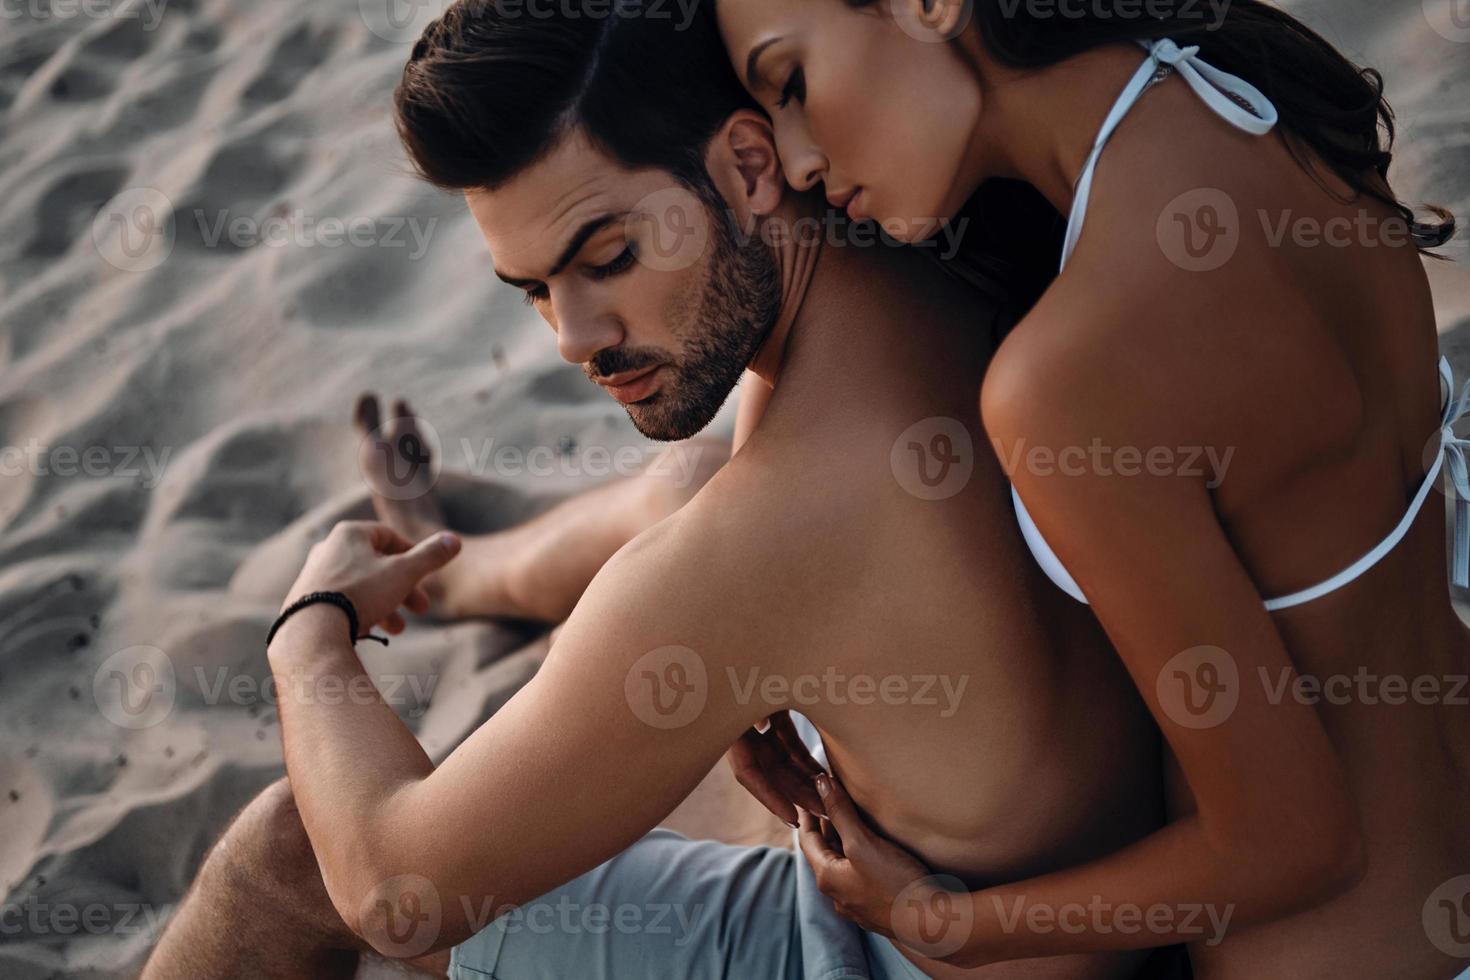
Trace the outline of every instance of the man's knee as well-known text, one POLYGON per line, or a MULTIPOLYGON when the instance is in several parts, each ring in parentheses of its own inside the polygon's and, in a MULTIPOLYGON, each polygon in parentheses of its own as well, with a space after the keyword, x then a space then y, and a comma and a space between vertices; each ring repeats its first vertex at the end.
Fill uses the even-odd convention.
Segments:
POLYGON ((265 897, 294 906, 315 901, 325 895, 314 852, 287 780, 283 778, 266 787, 241 811, 207 856, 201 876, 209 876, 212 884, 254 897, 265 897))

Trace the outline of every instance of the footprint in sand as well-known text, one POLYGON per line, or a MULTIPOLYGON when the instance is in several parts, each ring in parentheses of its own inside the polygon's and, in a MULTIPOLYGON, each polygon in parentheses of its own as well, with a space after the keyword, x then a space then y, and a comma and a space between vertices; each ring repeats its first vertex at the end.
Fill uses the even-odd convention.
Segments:
POLYGON ((336 32, 316 28, 309 24, 302 24, 277 46, 267 65, 241 96, 247 104, 262 104, 278 101, 290 95, 305 76, 321 65, 330 54, 336 40, 336 32))
POLYGON ((41 197, 37 209, 34 234, 23 250, 23 257, 34 259, 50 259, 62 256, 93 222, 97 214, 117 193, 127 176, 127 171, 120 165, 81 170, 58 177, 41 197))

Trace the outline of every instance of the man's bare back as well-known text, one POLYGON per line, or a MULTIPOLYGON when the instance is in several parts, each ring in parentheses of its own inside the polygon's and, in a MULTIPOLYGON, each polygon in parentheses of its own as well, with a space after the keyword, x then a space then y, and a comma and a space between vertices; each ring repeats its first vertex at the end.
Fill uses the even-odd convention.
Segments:
MULTIPOLYGON (((706 665, 711 683, 768 711, 798 709, 819 728, 834 771, 875 826, 937 870, 955 876, 971 887, 1038 874, 1118 849, 1157 826, 1162 816, 1156 731, 1094 619, 1045 582, 1030 563, 1010 509, 1009 487, 980 426, 974 393, 993 344, 988 323, 974 324, 975 297, 918 252, 827 247, 821 256, 768 408, 749 441, 693 501, 639 544, 640 561, 686 563, 668 551, 711 552, 703 593, 733 604, 702 611, 731 632, 728 648, 747 652, 740 661, 706 665)), ((1105 956, 1090 964, 1070 963, 1050 976, 1108 975, 1105 956)), ((945 966, 928 961, 924 971, 942 977, 945 966)), ((1012 975, 998 965, 985 976, 1012 975)))

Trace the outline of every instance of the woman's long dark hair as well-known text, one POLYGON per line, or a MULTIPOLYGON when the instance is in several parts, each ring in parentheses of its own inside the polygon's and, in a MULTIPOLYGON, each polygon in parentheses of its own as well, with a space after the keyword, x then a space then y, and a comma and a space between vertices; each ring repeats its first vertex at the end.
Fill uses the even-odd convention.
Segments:
MULTIPOLYGON (((1443 209, 1429 207, 1435 219, 1424 222, 1389 187, 1388 168, 1394 157, 1394 110, 1383 96, 1383 75, 1371 68, 1359 68, 1321 36, 1290 14, 1259 0, 1229 0, 1223 20, 1208 14, 1208 4, 1172 4, 1181 11, 1172 16, 1122 16, 1122 2, 1112 16, 1098 3, 1083 3, 1064 13, 1049 8, 1047 17, 1031 11, 1025 0, 975 0, 975 25, 986 51, 1008 69, 1043 68, 1105 44, 1162 38, 1200 46, 1201 56, 1213 65, 1249 81, 1276 104, 1283 136, 1300 164, 1311 171, 1318 159, 1357 193, 1389 205, 1408 221, 1421 250, 1439 247, 1455 235, 1455 219, 1443 209)), ((868 6, 876 0, 847 0, 853 7, 868 6)))
MULTIPOLYGON (((1365 195, 1391 207, 1406 221, 1421 252, 1446 244, 1456 232, 1455 218, 1441 207, 1424 208, 1433 218, 1419 221, 1414 208, 1397 198, 1387 178, 1395 139, 1395 116, 1383 93, 1383 76, 1375 69, 1358 67, 1294 16, 1258 0, 1229 0, 1223 19, 1214 18, 1206 4, 1174 4, 1179 13, 1165 17, 1141 16, 1137 0, 1109 14, 1106 4, 1082 3, 1065 12, 1052 5, 1040 12, 1024 0, 973 0, 973 28, 992 59, 1012 69, 1043 68, 1106 44, 1170 37, 1182 45, 1199 45, 1202 57, 1220 69, 1242 77, 1260 89, 1277 107, 1280 117, 1279 130, 1297 161, 1320 181, 1318 165, 1325 165, 1359 196, 1365 195)), ((1036 227, 1022 241, 1033 254, 1041 250, 1054 230, 1055 212, 1043 208, 1038 196, 1008 190, 1002 195, 1011 201, 1011 221, 1036 227)), ((853 7, 871 6, 876 0, 843 0, 853 7)), ((994 187, 982 189, 981 194, 993 200, 1002 196, 994 187)))

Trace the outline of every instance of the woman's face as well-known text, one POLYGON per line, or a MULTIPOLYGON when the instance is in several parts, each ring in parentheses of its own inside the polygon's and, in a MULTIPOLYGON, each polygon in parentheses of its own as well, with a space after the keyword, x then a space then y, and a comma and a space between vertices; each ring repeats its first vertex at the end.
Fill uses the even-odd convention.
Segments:
POLYGON ((754 97, 770 112, 787 180, 801 191, 823 182, 828 200, 857 219, 874 218, 895 238, 912 243, 931 236, 941 220, 954 216, 974 189, 963 185, 961 174, 980 109, 980 93, 971 71, 951 44, 921 39, 896 22, 887 1, 855 9, 840 0, 722 0, 718 7, 719 25, 736 72, 754 97))

